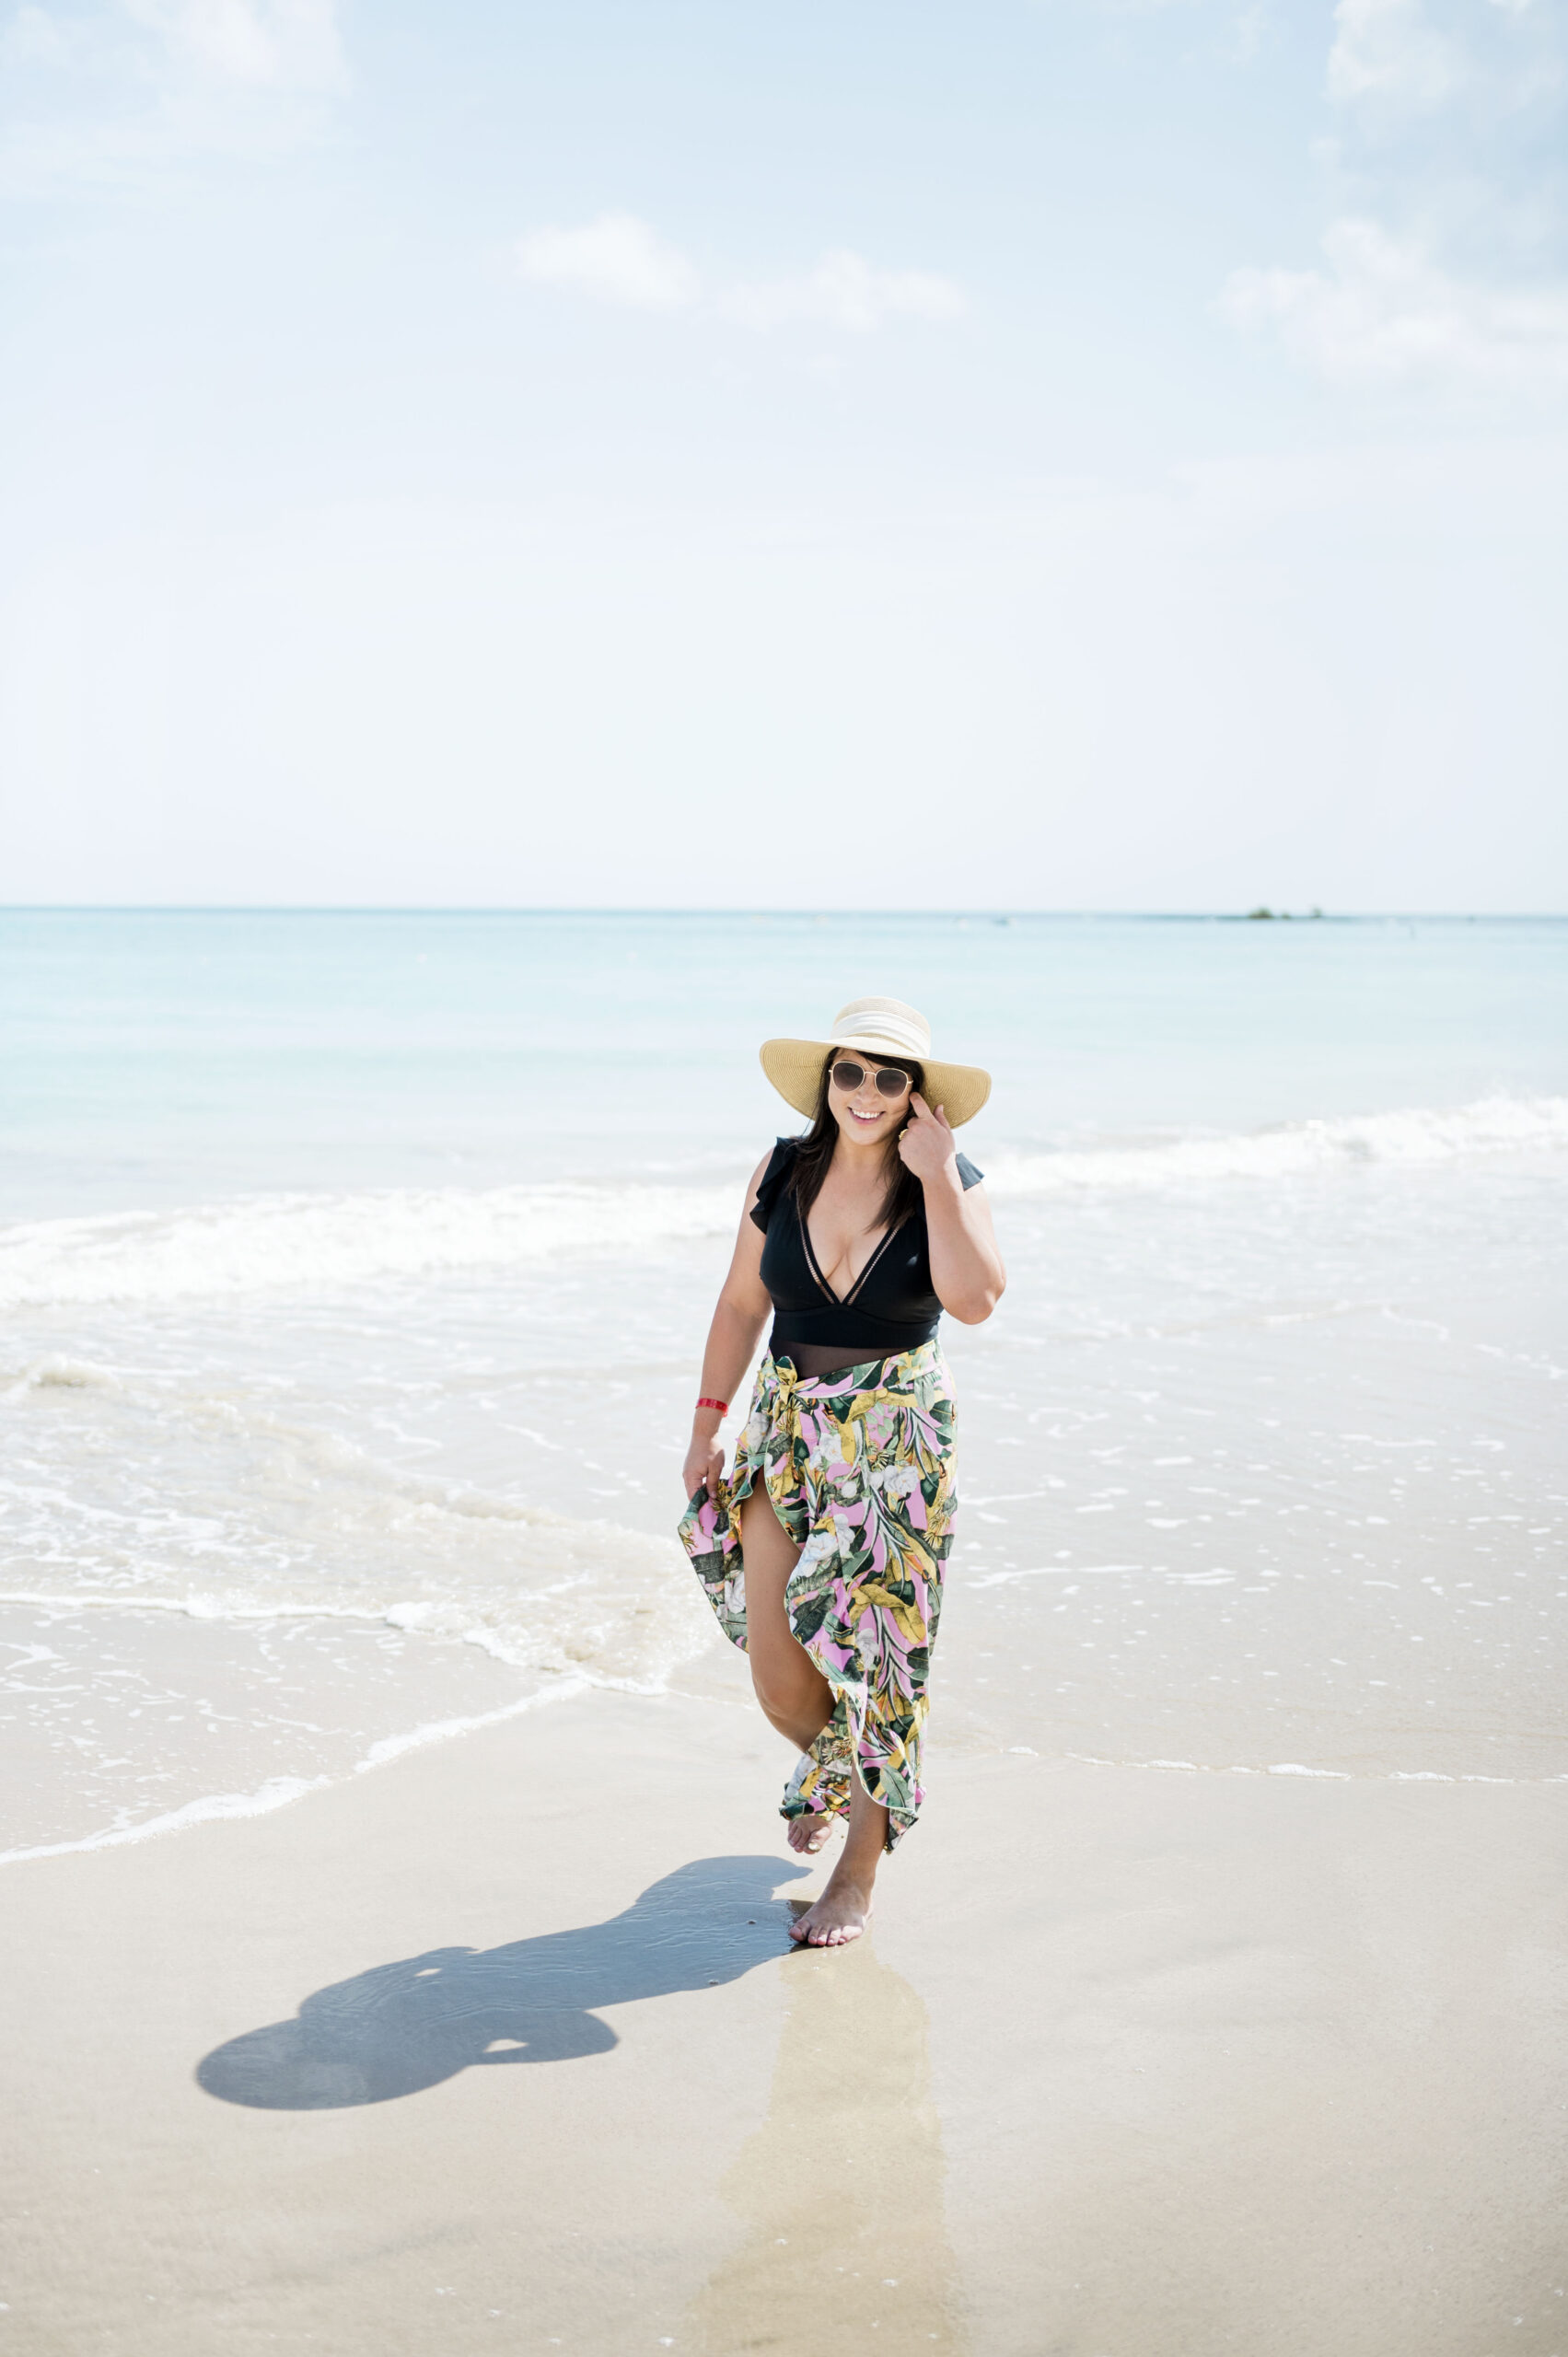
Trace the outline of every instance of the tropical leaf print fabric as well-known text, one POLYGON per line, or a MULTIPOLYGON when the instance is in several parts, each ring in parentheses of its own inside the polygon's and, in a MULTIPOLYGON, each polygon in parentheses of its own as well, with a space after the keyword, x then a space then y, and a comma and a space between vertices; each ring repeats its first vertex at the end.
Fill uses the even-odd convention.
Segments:
POLYGON ((761 1477, 785 1530, 802 1550, 784 1594, 792 1631, 833 1689, 834 1714, 787 1784, 781 1813, 787 1817, 847 1810, 853 1760, 869 1794, 889 1807, 888 1847, 912 1825, 923 1796, 919 1777, 929 1668, 956 1507, 953 1397, 940 1347, 934 1341, 908 1353, 813 1378, 798 1377, 790 1360, 763 1359, 730 1478, 716 1499, 699 1490, 679 1524, 679 1535, 726 1637, 743 1652, 748 1644, 740 1508, 761 1477))

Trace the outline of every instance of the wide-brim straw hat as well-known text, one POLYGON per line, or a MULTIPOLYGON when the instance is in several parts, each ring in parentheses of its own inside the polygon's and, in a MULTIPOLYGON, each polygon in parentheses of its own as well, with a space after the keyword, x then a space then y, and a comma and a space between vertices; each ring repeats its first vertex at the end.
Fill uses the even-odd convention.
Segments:
POLYGON ((956 1129, 980 1111, 991 1095, 992 1076, 982 1068, 933 1058, 929 1023, 915 1008, 895 999, 873 996, 856 999, 840 1010, 828 1035, 817 1039, 771 1039, 759 1051, 762 1067, 772 1084, 794 1109, 808 1118, 816 1114, 824 1061, 834 1050, 860 1051, 872 1059, 916 1061, 924 1068, 924 1098, 934 1108, 944 1107, 948 1123, 956 1129))

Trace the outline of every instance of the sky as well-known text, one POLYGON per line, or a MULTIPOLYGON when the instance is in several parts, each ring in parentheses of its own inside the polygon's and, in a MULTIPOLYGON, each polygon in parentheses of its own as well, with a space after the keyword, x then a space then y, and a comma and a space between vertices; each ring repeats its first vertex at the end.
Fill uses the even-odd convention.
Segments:
POLYGON ((1568 0, 575 0, 570 9, 510 0, 0 0, 0 901, 61 903, 1564 911, 1568 885, 1568 0))

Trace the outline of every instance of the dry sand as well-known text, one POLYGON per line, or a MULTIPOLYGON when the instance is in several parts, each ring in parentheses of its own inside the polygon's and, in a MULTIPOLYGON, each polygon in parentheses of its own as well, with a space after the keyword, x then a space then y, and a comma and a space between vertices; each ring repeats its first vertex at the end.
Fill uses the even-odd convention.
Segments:
POLYGON ((886 1869, 875 1938, 836 1957, 787 1952, 789 1900, 819 1882, 792 1864, 772 1814, 784 1759, 751 1713, 712 1702, 593 1696, 412 1756, 267 1817, 6 1871, 7 2241, 0 2345, 32 2357, 250 2357, 250 2352, 657 2351, 819 2357, 877 2348, 1029 2357, 1568 2357, 1568 1998, 1562 1898, 1568 1786, 1355 1782, 1150 1771, 934 1754, 927 1818, 886 1869))

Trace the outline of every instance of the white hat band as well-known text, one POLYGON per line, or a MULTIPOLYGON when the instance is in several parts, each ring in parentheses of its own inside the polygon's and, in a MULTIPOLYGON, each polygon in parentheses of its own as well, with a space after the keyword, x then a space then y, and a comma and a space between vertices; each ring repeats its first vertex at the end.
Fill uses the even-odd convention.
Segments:
POLYGON ((834 1046, 858 1047, 870 1053, 881 1048, 890 1054, 923 1060, 930 1053, 930 1026, 916 1010, 892 999, 870 998, 849 1003, 835 1017, 831 1034, 834 1046))

